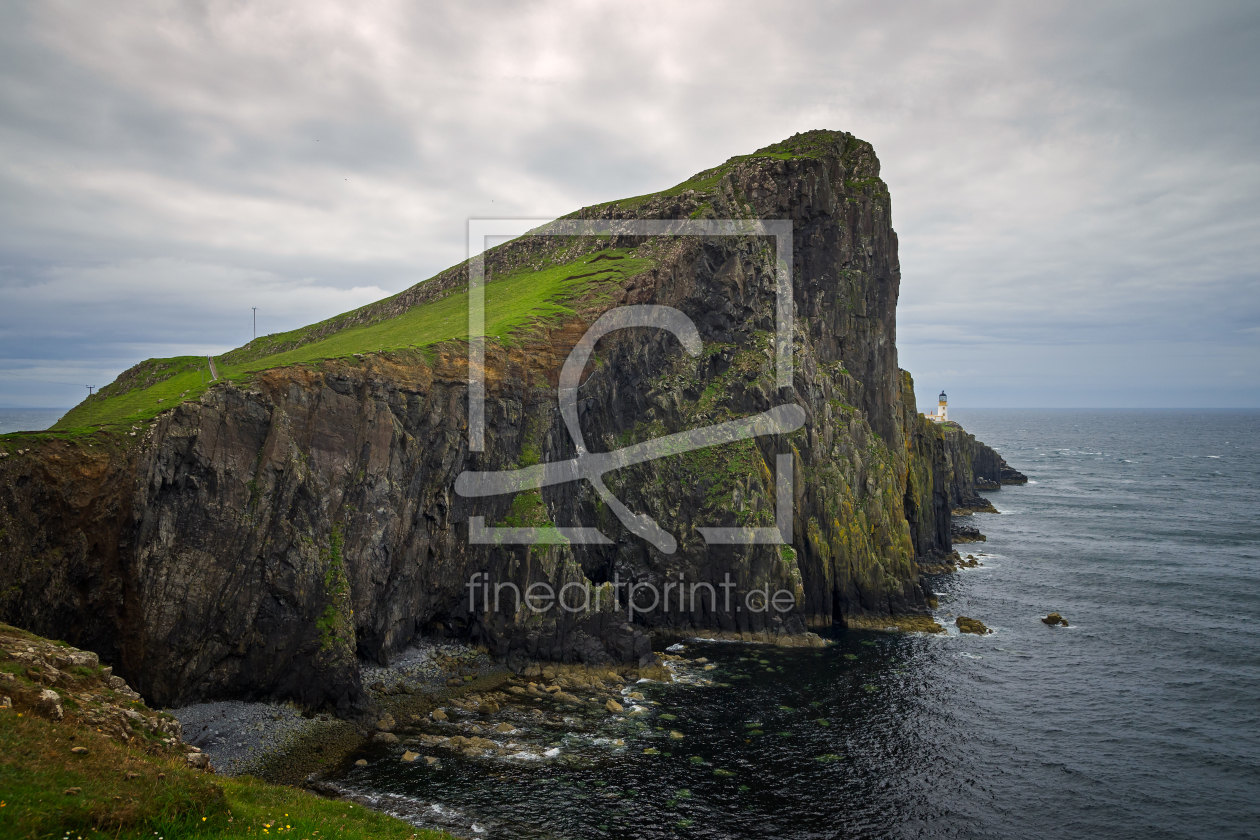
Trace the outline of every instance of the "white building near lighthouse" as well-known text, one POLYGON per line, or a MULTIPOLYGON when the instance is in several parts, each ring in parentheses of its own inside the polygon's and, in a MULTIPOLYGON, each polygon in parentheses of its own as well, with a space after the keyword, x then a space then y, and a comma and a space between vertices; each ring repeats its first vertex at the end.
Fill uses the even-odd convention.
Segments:
POLYGON ((943 390, 938 397, 938 404, 936 412, 926 415, 927 419, 939 423, 948 422, 947 405, 947 398, 946 394, 943 390))

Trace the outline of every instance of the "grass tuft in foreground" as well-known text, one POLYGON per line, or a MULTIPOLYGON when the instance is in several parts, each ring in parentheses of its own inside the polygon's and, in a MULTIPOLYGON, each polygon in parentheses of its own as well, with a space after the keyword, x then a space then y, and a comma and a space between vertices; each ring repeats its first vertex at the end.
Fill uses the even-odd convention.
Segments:
POLYGON ((159 758, 82 728, 51 722, 11 709, 0 709, 0 836, 8 840, 60 839, 65 837, 182 840, 186 838, 344 838, 348 840, 448 840, 448 835, 418 830, 404 822, 350 803, 325 799, 296 788, 273 785, 247 777, 231 778, 219 777, 187 767, 181 757, 159 758))

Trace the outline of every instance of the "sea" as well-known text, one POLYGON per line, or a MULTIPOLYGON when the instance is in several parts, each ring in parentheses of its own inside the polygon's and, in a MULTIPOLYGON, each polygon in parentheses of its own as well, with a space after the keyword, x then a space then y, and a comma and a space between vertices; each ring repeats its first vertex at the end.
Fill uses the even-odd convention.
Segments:
POLYGON ((643 683, 636 687, 655 703, 652 720, 628 722, 597 710, 572 717, 570 731, 526 734, 547 751, 541 760, 477 759, 445 754, 437 765, 399 762, 400 745, 365 748, 328 774, 336 783, 416 822, 479 838, 1023 838, 1064 839, 1260 838, 1260 411, 950 410, 954 418, 1031 479, 987 494, 1000 513, 973 517, 988 541, 958 546, 981 565, 934 578, 945 635, 904 635, 838 630, 825 650, 783 649, 700 641, 688 642, 684 655, 715 663, 711 685, 643 683), (954 627, 958 615, 978 619, 994 630, 990 636, 962 635, 954 627), (1070 625, 1049 627, 1040 620, 1054 610, 1070 625))
POLYGON ((0 408, 0 434, 5 434, 17 431, 44 431, 52 425, 66 413, 67 409, 61 408, 34 408, 24 409, 0 408))

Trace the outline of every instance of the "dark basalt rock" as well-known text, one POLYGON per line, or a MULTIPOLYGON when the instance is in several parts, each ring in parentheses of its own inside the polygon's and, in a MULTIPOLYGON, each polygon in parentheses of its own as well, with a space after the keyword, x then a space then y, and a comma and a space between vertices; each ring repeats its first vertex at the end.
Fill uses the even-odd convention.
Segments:
MULTIPOLYGON (((94 445, 47 438, 0 462, 0 619, 95 650, 153 702, 170 705, 212 698, 281 699, 351 715, 371 707, 359 676, 359 658, 383 663, 422 631, 473 641, 517 670, 530 660, 651 665, 653 633, 777 636, 839 625, 881 626, 928 612, 919 560, 936 565, 953 550, 951 511, 987 504, 976 492, 976 475, 1006 477, 1004 460, 955 424, 932 424, 917 412, 912 379, 897 367, 895 323, 900 271, 889 196, 871 145, 841 132, 810 132, 696 177, 694 189, 583 209, 579 219, 768 218, 793 221, 794 384, 779 390, 772 376, 775 270, 773 252, 762 237, 615 238, 581 244, 526 237, 491 251, 487 265, 500 273, 548 259, 560 248, 639 248, 654 266, 625 283, 573 304, 573 314, 486 349, 486 452, 468 451, 466 348, 452 341, 421 352, 374 353, 260 372, 247 385, 219 381, 196 402, 173 406, 139 437, 98 435, 94 445), (514 515, 513 498, 467 499, 452 490, 459 473, 570 458, 576 450, 557 413, 556 376, 570 349, 592 321, 612 305, 658 303, 682 310, 695 321, 707 350, 698 361, 683 354, 673 336, 652 330, 626 330, 604 338, 581 390, 580 421, 594 452, 792 403, 806 413, 806 426, 791 435, 639 464, 607 475, 608 486, 632 510, 648 514, 678 538, 678 552, 666 555, 626 531, 584 483, 550 486, 529 503, 544 523, 597 526, 615 541, 609 546, 490 546, 469 544, 470 516, 498 525, 514 515), (540 616, 471 603, 467 582, 477 572, 524 590, 533 583, 683 582, 735 582, 735 604, 761 585, 792 594, 786 615, 715 609, 702 597, 696 609, 628 615, 610 602, 574 615, 554 609, 540 616), (792 453, 795 497, 792 547, 707 545, 696 528, 772 522, 775 453, 792 453)), ((396 297, 333 320, 338 324, 379 322, 466 284, 467 267, 458 266, 396 297)))
POLYGON ((978 530, 975 526, 959 523, 955 521, 952 525, 952 538, 954 543, 965 543, 987 541, 987 537, 978 530))
POLYGON ((1000 455, 989 447, 980 444, 973 456, 972 466, 977 477, 985 477, 977 480, 976 488, 984 490, 998 490, 1002 484, 1014 485, 1027 483, 1028 479, 1025 475, 1010 467, 1000 455), (983 481, 984 487, 979 482, 983 481))

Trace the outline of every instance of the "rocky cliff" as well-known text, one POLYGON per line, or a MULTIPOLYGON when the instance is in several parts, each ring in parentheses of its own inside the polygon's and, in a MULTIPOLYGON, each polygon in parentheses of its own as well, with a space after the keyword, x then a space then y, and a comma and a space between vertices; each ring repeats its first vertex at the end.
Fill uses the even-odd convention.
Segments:
POLYGON ((950 511, 974 499, 977 468, 990 471, 997 455, 960 429, 929 424, 916 412, 912 381, 896 365, 895 314, 900 276, 889 196, 871 145, 839 132, 811 132, 730 161, 663 193, 582 209, 571 220, 786 218, 793 229, 794 376, 790 388, 775 382, 775 250, 764 236, 610 237, 535 236, 502 245, 487 256, 489 314, 496 289, 535 288, 556 277, 560 291, 498 333, 486 348, 486 447, 469 451, 468 345, 462 340, 421 341, 386 331, 459 304, 469 276, 462 265, 387 301, 292 334, 260 340, 219 360, 244 371, 202 389, 189 388, 138 421, 75 430, 71 414, 61 434, 5 437, 0 467, 0 619, 98 651, 152 702, 174 704, 204 697, 277 697, 347 712, 364 705, 358 658, 383 661, 420 632, 445 633, 473 639, 509 661, 648 662, 653 632, 724 631, 788 635, 833 625, 878 626, 927 611, 918 558, 950 551, 950 511), (573 481, 496 497, 467 498, 454 491, 465 470, 505 470, 573 458, 578 452, 557 408, 558 373, 587 327, 613 307, 643 304, 671 306, 693 322, 703 344, 694 356, 669 332, 639 327, 601 338, 578 394, 578 419, 591 452, 607 451, 792 405, 805 417, 801 428, 630 464, 604 476, 613 495, 637 514, 650 516, 678 545, 668 553, 625 528, 589 482, 573 481), (496 584, 586 585, 606 595, 578 610, 531 611, 508 594, 496 608, 467 586, 475 573, 496 584), (775 526, 778 455, 788 455, 793 484, 790 544, 723 545, 706 543, 702 528, 775 526), (471 517, 499 527, 599 527, 608 545, 470 545, 471 517), (787 591, 781 609, 727 608, 704 591, 728 581, 733 605, 746 604, 752 590, 787 591), (667 601, 629 616, 612 583, 653 584, 667 601), (665 585, 700 586, 701 597, 676 609, 665 585))

